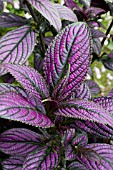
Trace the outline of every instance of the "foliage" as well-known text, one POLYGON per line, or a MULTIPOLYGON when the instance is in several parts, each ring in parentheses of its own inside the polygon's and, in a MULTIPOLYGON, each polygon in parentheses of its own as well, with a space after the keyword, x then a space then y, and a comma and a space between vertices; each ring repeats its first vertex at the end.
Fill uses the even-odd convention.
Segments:
MULTIPOLYGON (((113 89, 105 96, 100 96, 101 90, 97 83, 93 80, 93 74, 90 66, 96 61, 100 62, 108 69, 113 70, 113 52, 106 53, 102 48, 107 37, 113 25, 113 19, 107 29, 106 33, 102 32, 102 23, 98 20, 109 11, 112 16, 112 2, 102 0, 103 4, 99 1, 89 0, 81 0, 77 1, 71 0, 65 0, 64 6, 58 3, 54 3, 48 0, 19 0, 20 8, 24 14, 22 17, 19 13, 8 13, 4 12, 4 1, 13 8, 15 12, 13 0, 4 0, 0 2, 0 28, 12 28, 0 38, 0 74, 2 83, 0 83, 0 117, 3 123, 3 128, 1 128, 0 141, 0 149, 1 169, 6 170, 14 169, 21 170, 62 170, 75 170, 73 169, 84 170, 113 169, 113 146, 109 143, 113 137, 113 89), (86 74, 89 74, 92 80, 86 80, 86 74), (33 61, 29 60, 32 55, 33 61), (30 18, 25 17, 29 14, 30 18), (17 124, 13 123, 17 120, 17 124), (108 139, 106 143, 106 138, 108 139)), ((109 39, 112 41, 112 34, 109 39)))

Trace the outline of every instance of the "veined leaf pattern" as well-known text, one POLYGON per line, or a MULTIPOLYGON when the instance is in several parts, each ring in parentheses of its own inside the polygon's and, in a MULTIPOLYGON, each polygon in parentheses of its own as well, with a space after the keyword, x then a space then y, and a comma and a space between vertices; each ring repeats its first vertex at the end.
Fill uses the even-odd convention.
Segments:
MULTIPOLYGON (((25 62, 31 54, 34 48, 35 44, 35 38, 36 36, 33 30, 32 32, 31 29, 29 26, 23 26, 21 27, 20 27, 7 33, 7 34, 0 39, 0 63, 11 63, 20 64, 24 64, 25 62)), ((0 68, 0 75, 2 75, 6 73, 6 72, 7 71, 2 68, 0 68)))
POLYGON ((44 136, 43 136, 40 134, 38 134, 30 130, 23 128, 13 128, 15 129, 11 129, 6 131, 1 134, 0 135, 0 150, 7 154, 19 156, 18 155, 26 156, 30 153, 36 150, 36 149, 40 148, 40 146, 43 142, 45 140, 44 136))
POLYGON ((18 26, 22 26, 29 23, 29 20, 23 17, 21 17, 15 14, 3 12, 1 13, 0 14, 0 28, 6 28, 18 26))
POLYGON ((62 18, 66 20, 72 21, 73 22, 77 22, 78 20, 76 16, 73 11, 68 8, 68 7, 58 4, 54 4, 54 5, 57 10, 59 14, 60 18, 62 18))
POLYGON ((74 23, 64 28, 56 37, 52 42, 49 47, 45 56, 44 65, 44 70, 45 76, 47 83, 53 89, 64 76, 66 73, 68 69, 68 65, 70 65, 70 72, 67 85, 64 91, 64 93, 69 94, 77 88, 83 80, 88 68, 90 60, 90 35, 89 30, 86 24, 81 22, 77 22, 79 23, 74 23), (83 43, 80 42, 84 41, 83 42, 83 43))
POLYGON ((4 170, 21 170, 22 168, 23 162, 24 164, 25 157, 23 156, 10 156, 10 157, 2 162, 2 166, 4 170))
POLYGON ((3 118, 12 120, 19 121, 23 123, 25 123, 33 126, 47 128, 51 126, 53 126, 53 124, 49 118, 43 113, 39 111, 25 98, 22 95, 15 92, 5 92, 0 95, 0 117, 3 118))
POLYGON ((30 169, 36 170, 34 169, 43 170, 41 169, 47 170, 51 170, 55 168, 56 168, 57 165, 59 161, 59 152, 58 148, 54 148, 54 150, 53 151, 46 147, 42 148, 36 151, 35 153, 29 154, 25 162, 24 163, 22 170, 32 170, 30 169))
POLYGON ((53 3, 48 0, 26 0, 31 4, 32 4, 34 8, 38 10, 50 23, 52 25, 56 28, 57 31, 60 31, 61 27, 61 22, 60 17, 56 8, 55 8, 53 3))
POLYGON ((49 95, 49 91, 48 91, 46 83, 44 79, 41 74, 38 73, 35 69, 25 66, 10 64, 2 64, 2 67, 6 68, 15 78, 27 91, 32 93, 35 96, 40 99, 43 98, 47 98, 49 95))
POLYGON ((70 101, 63 103, 62 104, 55 113, 55 114, 63 116, 68 117, 76 118, 86 120, 93 121, 98 123, 107 124, 112 127, 113 127, 113 118, 111 114, 102 107, 96 103, 92 102, 93 101, 83 100, 76 100, 74 101, 70 101))

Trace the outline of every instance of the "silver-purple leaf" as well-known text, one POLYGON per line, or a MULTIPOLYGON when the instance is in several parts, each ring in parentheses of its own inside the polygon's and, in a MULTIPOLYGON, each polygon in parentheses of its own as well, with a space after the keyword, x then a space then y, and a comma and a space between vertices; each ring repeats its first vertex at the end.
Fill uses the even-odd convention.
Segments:
POLYGON ((33 152, 37 149, 40 148, 41 144, 43 144, 43 143, 45 139, 45 137, 40 134, 34 132, 30 130, 23 128, 13 128, 15 129, 11 129, 6 131, 1 134, 0 135, 0 150, 5 153, 7 154, 14 155, 18 155, 16 156, 21 155, 26 156, 32 152, 33 152))
POLYGON ((34 107, 34 105, 25 98, 22 95, 15 92, 7 92, 0 94, 0 117, 3 118, 21 122, 27 124, 38 127, 38 126, 40 127, 47 128, 53 126, 53 124, 49 118, 43 113, 39 111, 38 110, 38 109, 34 107))
POLYGON ((67 169, 70 170, 76 170, 74 169, 79 170, 88 170, 82 163, 75 161, 74 161, 68 165, 67 169))
MULTIPOLYGON (((29 26, 23 26, 21 27, 20 27, 7 33, 7 34, 0 39, 0 63, 11 63, 20 64, 24 64, 25 62, 31 54, 33 50, 35 45, 35 41, 36 35, 33 30, 32 32, 31 29, 29 26)), ((6 73, 6 72, 7 71, 2 68, 0 68, 0 75, 2 75, 6 73)))
POLYGON ((2 166, 4 170, 22 170, 22 166, 24 162, 25 158, 24 156, 10 156, 10 157, 6 159, 2 162, 2 166))
POLYGON ((40 99, 43 98, 47 98, 49 95, 49 93, 46 83, 41 74, 38 73, 35 69, 25 66, 10 64, 2 64, 2 68, 3 67, 9 71, 7 72, 10 72, 15 78, 24 88, 25 89, 33 95, 40 99))
POLYGON ((105 97, 101 97, 95 98, 93 100, 94 102, 99 104, 99 105, 105 109, 110 112, 111 115, 113 115, 113 98, 109 96, 107 97, 106 95, 105 97))
POLYGON ((88 170, 99 170, 97 169, 104 170, 108 169, 112 170, 113 168, 113 146, 108 144, 104 144, 96 143, 94 144, 89 144, 84 148, 82 149, 84 149, 84 153, 82 152, 79 156, 78 154, 77 160, 87 167, 88 170))
POLYGON ((14 5, 13 0, 0 0, 3 2, 8 2, 12 4, 13 6, 13 3, 14 5))
POLYGON ((77 22, 78 20, 76 16, 73 11, 68 8, 68 7, 58 4, 54 4, 54 5, 57 10, 60 17, 60 18, 74 22, 77 22))
POLYGON ((15 86, 11 84, 5 83, 0 83, 0 93, 7 92, 16 92, 20 94, 24 97, 31 103, 35 106, 33 107, 39 108, 37 109, 41 111, 41 112, 46 114, 44 107, 41 102, 36 96, 32 95, 33 94, 29 92, 22 88, 18 86, 15 86))
POLYGON ((112 115, 101 106, 98 104, 94 102, 86 100, 73 100, 75 101, 70 101, 63 103, 62 104, 55 113, 56 115, 60 115, 62 116, 75 118, 79 119, 88 120, 94 122, 105 124, 107 124, 112 127, 113 127, 113 119, 112 115))
POLYGON ((1 14, 0 12, 0 28, 8 28, 18 26, 22 26, 29 23, 29 20, 25 19, 27 18, 21 17, 15 14, 2 12, 1 14))
POLYGON ((39 11, 50 23, 50 24, 54 26, 57 31, 59 32, 61 28, 61 22, 60 17, 57 10, 54 5, 53 3, 48 0, 27 0, 32 6, 33 4, 33 7, 39 11))
POLYGON ((91 94, 89 89, 86 83, 82 83, 78 89, 76 91, 76 98, 83 99, 91 99, 91 94))
POLYGON ((59 161, 59 152, 58 148, 54 148, 53 151, 51 148, 45 147, 43 148, 38 149, 36 152, 35 152, 31 154, 29 154, 24 163, 23 166, 22 170, 36 170, 36 169, 40 170, 44 169, 42 170, 51 170, 57 167, 57 165, 59 161))
POLYGON ((93 39, 92 43, 93 41, 92 45, 93 43, 92 47, 93 53, 94 53, 99 56, 101 52, 101 47, 102 49, 101 43, 99 38, 93 38, 93 39))
POLYGON ((77 22, 66 27, 57 35, 50 45, 45 56, 44 65, 44 70, 45 76, 47 83, 53 89, 64 76, 68 69, 69 64, 70 66, 70 74, 69 76, 67 85, 64 91, 64 94, 68 95, 69 94, 79 86, 82 81, 83 80, 88 68, 90 60, 90 35, 89 30, 86 24, 82 22, 77 22))
POLYGON ((100 93, 100 87, 99 86, 95 81, 91 80, 86 80, 86 83, 90 90, 92 96, 100 93))
POLYGON ((69 125, 73 128, 81 129, 83 131, 90 133, 90 134, 106 138, 110 138, 113 139, 113 127, 110 127, 110 126, 99 123, 88 121, 79 120, 75 120, 72 125, 69 125))

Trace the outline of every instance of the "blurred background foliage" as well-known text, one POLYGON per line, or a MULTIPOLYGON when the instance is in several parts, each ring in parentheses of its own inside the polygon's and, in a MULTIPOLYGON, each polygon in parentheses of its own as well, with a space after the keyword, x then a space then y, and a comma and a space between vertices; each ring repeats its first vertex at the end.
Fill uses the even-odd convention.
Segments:
MULTIPOLYGON (((93 76, 92 78, 89 76, 85 77, 88 79, 92 79, 99 85, 101 89, 101 93, 98 95, 106 95, 109 91, 109 90, 113 88, 113 71, 106 69, 102 63, 96 60, 91 64, 92 73, 93 71, 93 76)), ((21 8, 20 7, 19 2, 18 0, 14 0, 14 6, 7 2, 4 2, 4 12, 10 12, 18 15, 21 16, 29 18, 30 17, 27 12, 26 12, 21 8)), ((101 24, 103 25, 101 29, 102 32, 105 33, 106 33, 107 28, 108 28, 111 21, 113 17, 113 16, 110 16, 110 12, 106 12, 108 13, 101 15, 101 18, 98 19, 101 24)), ((101 54, 105 53, 103 52, 108 53, 113 52, 113 40, 109 38, 111 34, 112 36, 113 34, 113 26, 112 28, 106 39, 102 48, 102 50, 101 54)), ((7 33, 9 31, 14 29, 16 28, 0 28, 0 37, 1 37, 7 33)), ((50 0, 55 3, 59 3, 63 4, 65 2, 62 0, 50 0)), ((33 54, 29 59, 29 64, 32 65, 33 65, 33 54)), ((1 77, 0 82, 2 82, 2 78, 1 77)), ((102 37, 101 40, 102 42, 102 37)))

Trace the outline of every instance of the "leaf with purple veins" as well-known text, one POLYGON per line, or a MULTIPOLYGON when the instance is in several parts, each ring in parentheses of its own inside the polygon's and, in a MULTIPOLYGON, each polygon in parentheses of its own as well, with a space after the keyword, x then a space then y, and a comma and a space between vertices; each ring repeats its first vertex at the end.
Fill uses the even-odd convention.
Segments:
POLYGON ((5 92, 0 95, 0 117, 3 118, 21 122, 27 124, 38 127, 38 126, 43 128, 47 128, 53 126, 53 124, 49 118, 43 113, 37 110, 39 109, 35 108, 33 104, 31 103, 25 98, 22 95, 15 92, 5 92))
POLYGON ((4 132, 1 134, 0 135, 0 150, 5 153, 7 154, 14 155, 18 155, 16 156, 21 155, 26 156, 32 152, 33 152, 37 149, 40 148, 41 145, 45 143, 43 143, 45 139, 45 137, 43 135, 39 134, 27 129, 23 128, 15 128, 8 130, 4 132))
POLYGON ((78 87, 83 80, 88 68, 90 61, 90 33, 88 28, 86 24, 82 22, 78 22, 70 25, 64 28, 56 37, 52 42, 49 47, 45 56, 44 63, 44 71, 46 80, 48 85, 53 89, 64 76, 64 74, 66 74, 68 69, 68 65, 70 65, 70 72, 67 85, 65 88, 64 93, 68 95, 78 87))
POLYGON ((55 113, 56 115, 60 115, 66 117, 75 118, 79 119, 86 120, 90 121, 104 124, 108 124, 111 127, 113 127, 113 119, 112 115, 101 106, 98 104, 92 101, 84 100, 77 100, 73 101, 70 101, 63 103, 62 102, 58 109, 55 113))
POLYGON ((52 148, 45 147, 43 148, 38 149, 36 152, 35 152, 31 154, 29 154, 24 163, 23 166, 22 170, 29 170, 33 169, 36 170, 34 169, 43 170, 41 169, 47 170, 51 170, 57 167, 59 160, 59 152, 58 148, 54 148, 54 150, 50 149, 52 148))
POLYGON ((95 95, 99 94, 100 92, 100 87, 99 86, 95 81, 91 80, 86 80, 86 83, 90 90, 92 96, 95 95))
POLYGON ((111 115, 113 115, 113 98, 109 96, 107 97, 106 95, 105 97, 101 97, 95 98, 93 100, 94 102, 99 104, 99 105, 105 109, 110 112, 111 115))
POLYGON ((78 89, 76 90, 75 95, 76 93, 76 98, 83 99, 91 99, 91 94, 89 89, 86 83, 82 83, 78 89))
POLYGON ((88 170, 82 163, 75 161, 74 161, 68 165, 67 169, 70 170, 76 170, 74 169, 79 170, 88 170))
POLYGON ((73 11, 68 8, 68 7, 58 4, 54 4, 54 5, 57 10, 59 14, 60 18, 74 22, 77 22, 78 20, 76 16, 73 11))
POLYGON ((2 12, 1 14, 0 12, 0 28, 8 28, 18 26, 22 26, 29 23, 29 20, 23 17, 21 17, 15 14, 2 12))
POLYGON ((22 166, 25 160, 25 157, 23 156, 10 156, 10 157, 6 159, 2 162, 2 166, 4 170, 22 170, 22 166))
POLYGON ((61 27, 61 22, 60 17, 57 10, 54 5, 53 3, 48 0, 27 0, 32 6, 33 4, 33 7, 37 10, 49 21, 51 25, 53 25, 58 32, 60 31, 61 27))
POLYGON ((48 91, 46 83, 41 74, 38 73, 35 69, 25 66, 18 65, 8 64, 2 64, 1 66, 8 70, 15 78, 25 89, 33 95, 37 97, 39 99, 43 99, 48 97, 49 95, 49 91, 48 91))
POLYGON ((99 136, 105 138, 109 138, 113 139, 113 127, 110 127, 110 126, 99 123, 89 121, 77 120, 76 120, 73 122, 74 123, 69 126, 72 128, 74 128, 84 131, 93 135, 99 136))
MULTIPOLYGON (((25 63, 28 58, 31 54, 33 50, 35 45, 35 41, 36 35, 33 30, 32 32, 31 29, 29 26, 23 26, 11 31, 10 31, 6 34, 0 39, 0 63, 9 63, 20 64, 20 65, 25 63)), ((8 72, 3 68, 0 68, 0 75, 3 75, 8 72)))

